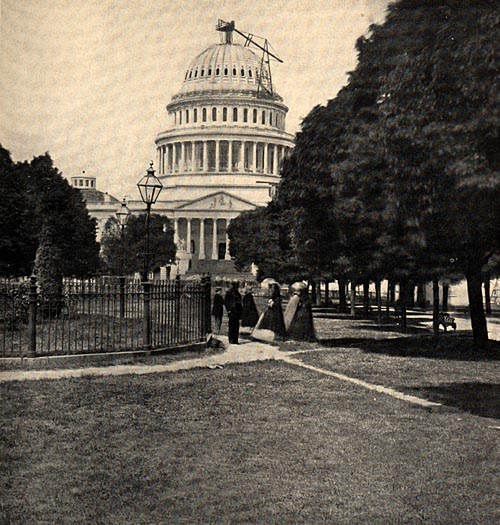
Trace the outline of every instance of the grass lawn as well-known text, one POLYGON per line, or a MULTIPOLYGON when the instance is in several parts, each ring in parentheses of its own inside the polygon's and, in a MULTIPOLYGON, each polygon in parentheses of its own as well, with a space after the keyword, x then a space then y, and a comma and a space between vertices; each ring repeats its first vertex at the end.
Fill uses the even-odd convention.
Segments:
MULTIPOLYGON (((33 524, 355 524, 492 524, 500 522, 499 479, 499 421, 446 407, 430 410, 277 361, 169 374, 5 383, 0 385, 2 397, 2 523, 33 524)), ((390 366, 386 377, 393 377, 390 366)))

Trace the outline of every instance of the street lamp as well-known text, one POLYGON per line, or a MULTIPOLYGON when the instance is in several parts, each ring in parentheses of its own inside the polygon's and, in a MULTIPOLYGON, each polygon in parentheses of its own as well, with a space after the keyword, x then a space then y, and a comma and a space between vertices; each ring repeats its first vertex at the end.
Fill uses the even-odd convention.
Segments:
POLYGON ((157 200, 163 186, 159 179, 155 175, 155 171, 153 168, 153 162, 151 161, 150 166, 145 175, 137 184, 142 200, 146 205, 146 234, 145 257, 143 276, 143 281, 148 281, 149 265, 149 240, 150 218, 151 207, 157 200))
POLYGON ((125 286, 124 263, 125 252, 124 241, 124 230, 127 224, 128 220, 130 216, 130 211, 127 206, 125 198, 124 198, 120 209, 116 212, 116 216, 121 229, 121 252, 120 275, 120 317, 123 318, 125 313, 125 286))
POLYGON ((122 202, 121 208, 116 212, 116 216, 121 230, 121 262, 120 273, 123 277, 124 273, 124 230, 127 224, 129 218, 131 214, 126 204, 126 199, 124 198, 122 202))

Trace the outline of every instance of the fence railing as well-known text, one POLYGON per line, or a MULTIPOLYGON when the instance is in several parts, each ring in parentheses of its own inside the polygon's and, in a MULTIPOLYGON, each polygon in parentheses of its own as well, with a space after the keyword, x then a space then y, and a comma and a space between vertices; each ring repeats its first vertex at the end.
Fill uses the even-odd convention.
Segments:
POLYGON ((143 282, 123 278, 98 278, 85 280, 65 279, 62 293, 56 298, 49 296, 38 289, 36 279, 32 278, 0 280, 0 356, 7 357, 75 354, 154 349, 202 341, 210 330, 210 300, 211 284, 209 276, 198 281, 183 282, 178 278, 171 281, 143 282))

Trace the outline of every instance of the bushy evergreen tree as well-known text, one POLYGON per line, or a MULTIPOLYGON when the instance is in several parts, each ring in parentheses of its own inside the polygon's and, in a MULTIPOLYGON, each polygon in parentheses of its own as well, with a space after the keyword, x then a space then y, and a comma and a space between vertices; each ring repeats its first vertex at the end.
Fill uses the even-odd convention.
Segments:
MULTIPOLYGON (((124 275, 142 271, 144 267, 145 255, 145 234, 146 214, 136 215, 131 215, 123 232, 123 244, 121 234, 121 228, 116 218, 110 218, 106 223, 101 242, 102 249, 103 271, 115 275, 120 275, 123 265, 124 275)), ((149 260, 149 271, 159 271, 159 267, 168 265, 175 260, 176 252, 176 247, 173 241, 173 228, 171 223, 168 219, 157 214, 150 215, 149 260)))

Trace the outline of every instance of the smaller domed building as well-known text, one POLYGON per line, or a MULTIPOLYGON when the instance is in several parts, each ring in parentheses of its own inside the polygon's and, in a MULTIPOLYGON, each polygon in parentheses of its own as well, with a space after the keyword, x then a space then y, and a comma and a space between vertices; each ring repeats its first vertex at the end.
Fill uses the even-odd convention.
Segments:
POLYGON ((71 177, 71 185, 81 191, 84 200, 86 204, 90 216, 96 219, 97 223, 96 240, 100 241, 105 224, 110 217, 114 217, 116 212, 121 207, 121 202, 116 198, 108 193, 97 190, 95 177, 89 176, 83 170, 82 175, 71 177))

